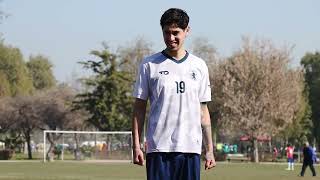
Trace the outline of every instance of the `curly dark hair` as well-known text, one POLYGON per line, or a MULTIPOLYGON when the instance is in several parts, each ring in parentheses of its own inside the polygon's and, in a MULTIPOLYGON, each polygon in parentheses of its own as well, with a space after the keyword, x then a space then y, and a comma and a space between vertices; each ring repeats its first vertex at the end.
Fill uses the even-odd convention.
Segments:
POLYGON ((160 24, 163 30, 164 26, 167 26, 176 25, 178 28, 185 29, 188 27, 189 20, 189 16, 188 15, 184 10, 176 8, 171 8, 167 10, 166 10, 163 15, 162 15, 160 20, 160 24))

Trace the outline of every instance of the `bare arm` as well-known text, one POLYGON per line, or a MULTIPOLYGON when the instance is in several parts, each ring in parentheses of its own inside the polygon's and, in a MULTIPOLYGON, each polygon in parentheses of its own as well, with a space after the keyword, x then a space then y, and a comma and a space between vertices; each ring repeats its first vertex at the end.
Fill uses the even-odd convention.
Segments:
POLYGON ((203 138, 203 142, 205 149, 205 159, 206 157, 205 169, 210 169, 214 167, 216 165, 215 160, 213 153, 212 133, 211 130, 211 123, 210 116, 207 105, 202 103, 201 106, 201 122, 203 138))
POLYGON ((141 141, 140 141, 143 128, 144 124, 146 109, 147 101, 140 99, 136 98, 134 105, 134 109, 132 123, 132 129, 133 145, 132 145, 134 156, 134 164, 143 165, 144 165, 143 152, 141 151, 140 144, 141 141))

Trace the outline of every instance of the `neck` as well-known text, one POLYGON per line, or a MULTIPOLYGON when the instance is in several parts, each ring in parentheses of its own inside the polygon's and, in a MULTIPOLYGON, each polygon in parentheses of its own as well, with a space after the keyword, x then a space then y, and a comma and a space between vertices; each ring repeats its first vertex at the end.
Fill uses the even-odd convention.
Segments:
POLYGON ((176 51, 171 50, 167 48, 166 50, 165 48, 165 53, 166 53, 170 56, 176 59, 177 60, 179 60, 183 58, 186 54, 186 52, 184 48, 182 48, 176 51))

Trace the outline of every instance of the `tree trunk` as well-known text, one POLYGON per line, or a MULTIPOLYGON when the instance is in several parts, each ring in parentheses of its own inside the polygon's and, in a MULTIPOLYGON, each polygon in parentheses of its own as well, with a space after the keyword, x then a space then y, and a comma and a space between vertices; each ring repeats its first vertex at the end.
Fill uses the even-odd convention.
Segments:
POLYGON ((212 141, 214 148, 216 148, 217 140, 217 132, 216 128, 212 128, 212 139, 213 143, 212 141))
POLYGON ((54 154, 53 152, 55 145, 53 138, 54 137, 50 138, 52 137, 48 134, 47 138, 50 144, 50 145, 46 154, 46 156, 49 161, 53 161, 54 159, 54 154))
POLYGON ((270 140, 269 142, 268 140, 269 152, 270 153, 274 152, 273 151, 271 139, 270 140))
POLYGON ((28 152, 28 159, 32 159, 32 153, 31 140, 30 133, 27 132, 25 135, 26 135, 27 146, 28 152))
POLYGON ((112 145, 111 147, 112 140, 112 136, 108 135, 110 136, 107 136, 107 148, 108 152, 107 150, 107 154, 109 157, 112 151, 112 145))
POLYGON ((258 142, 256 138, 254 138, 253 141, 253 150, 254 162, 258 163, 259 161, 258 145, 258 142))
POLYGON ((81 160, 80 145, 80 135, 78 134, 74 134, 74 138, 76 143, 76 146, 74 150, 74 156, 75 160, 81 160))

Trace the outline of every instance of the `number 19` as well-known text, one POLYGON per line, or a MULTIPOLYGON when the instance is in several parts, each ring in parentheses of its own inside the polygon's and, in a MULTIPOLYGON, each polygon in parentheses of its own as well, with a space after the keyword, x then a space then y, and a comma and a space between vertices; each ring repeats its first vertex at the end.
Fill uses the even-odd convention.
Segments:
POLYGON ((184 93, 185 91, 185 85, 184 81, 180 81, 180 82, 175 81, 177 88, 177 93, 179 94, 180 93, 184 93))

